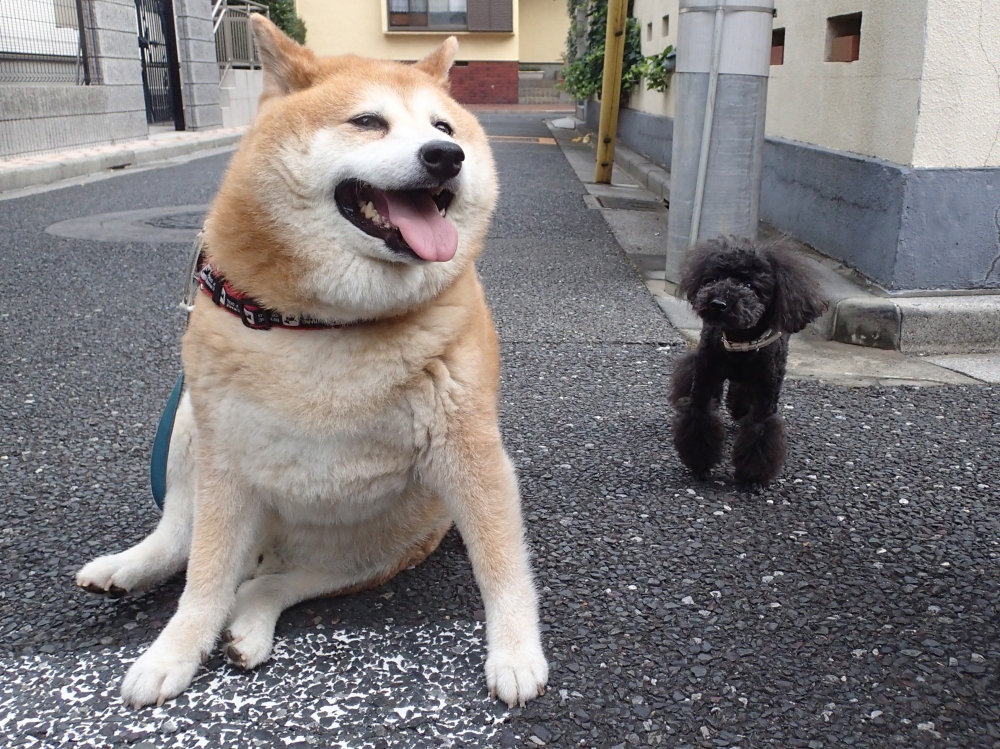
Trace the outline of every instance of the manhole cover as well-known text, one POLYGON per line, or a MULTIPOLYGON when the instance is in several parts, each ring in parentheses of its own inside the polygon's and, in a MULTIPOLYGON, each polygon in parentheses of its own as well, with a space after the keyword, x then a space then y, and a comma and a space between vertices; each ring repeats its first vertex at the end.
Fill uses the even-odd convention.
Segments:
POLYGON ((118 242, 167 243, 191 244, 201 229, 208 204, 172 206, 93 215, 58 222, 46 228, 46 232, 58 236, 95 241, 118 242))
POLYGON ((205 212, 203 211, 190 212, 173 214, 153 218, 143 222, 152 227, 166 229, 192 229, 198 231, 203 227, 205 212))
POLYGON ((604 196, 598 196, 597 199, 604 208, 610 209, 655 212, 665 209, 664 203, 631 198, 604 196))

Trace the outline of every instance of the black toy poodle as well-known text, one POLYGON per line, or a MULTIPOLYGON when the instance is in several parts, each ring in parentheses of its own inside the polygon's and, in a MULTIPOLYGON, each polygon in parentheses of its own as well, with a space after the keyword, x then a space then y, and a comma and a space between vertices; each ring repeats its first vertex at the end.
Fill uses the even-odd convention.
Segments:
POLYGON ((726 435, 718 409, 725 382, 729 381, 726 403, 738 429, 732 452, 735 480, 755 484, 768 484, 779 473, 788 449, 782 420, 778 412, 779 395, 786 368, 789 336, 820 316, 828 306, 808 269, 777 243, 763 243, 732 237, 722 237, 704 242, 693 249, 684 266, 678 292, 688 300, 704 323, 699 345, 678 362, 672 378, 671 401, 677 411, 673 425, 674 444, 683 463, 696 475, 705 475, 721 458, 726 435))

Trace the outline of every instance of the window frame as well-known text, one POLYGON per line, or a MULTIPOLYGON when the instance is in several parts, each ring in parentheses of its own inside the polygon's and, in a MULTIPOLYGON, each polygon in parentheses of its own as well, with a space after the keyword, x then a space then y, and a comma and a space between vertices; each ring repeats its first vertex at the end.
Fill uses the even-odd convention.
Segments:
MULTIPOLYGON (((428 9, 423 12, 414 12, 409 10, 405 13, 394 12, 392 8, 393 0, 383 0, 385 4, 387 24, 387 31, 391 32, 414 33, 439 33, 468 31, 468 2, 465 11, 466 20, 464 24, 450 24, 430 25, 430 19, 429 0, 425 0, 424 4, 428 9), (415 17, 423 16, 425 20, 424 24, 417 23, 393 24, 393 16, 407 16, 410 22, 415 17)), ((407 0, 408 7, 411 0, 407 0)))

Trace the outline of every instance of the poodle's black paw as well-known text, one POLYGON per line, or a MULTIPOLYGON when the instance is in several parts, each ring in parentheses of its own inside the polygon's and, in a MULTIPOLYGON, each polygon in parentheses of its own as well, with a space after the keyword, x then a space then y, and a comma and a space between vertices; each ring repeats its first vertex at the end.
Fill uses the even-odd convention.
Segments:
POLYGON ((692 406, 689 399, 680 399, 676 405, 677 411, 673 424, 674 445, 683 464, 698 476, 705 475, 720 460, 725 440, 725 428, 720 416, 715 408, 699 409, 692 406))
POLYGON ((735 470, 734 475, 737 481, 752 484, 768 484, 777 476, 781 469, 787 453, 787 444, 783 422, 780 416, 772 414, 763 421, 754 423, 749 417, 742 420, 732 449, 732 459, 735 470))
POLYGON ((726 405, 733 420, 738 421, 744 417, 750 410, 752 406, 752 393, 750 389, 741 383, 730 381, 728 387, 726 398, 726 405))

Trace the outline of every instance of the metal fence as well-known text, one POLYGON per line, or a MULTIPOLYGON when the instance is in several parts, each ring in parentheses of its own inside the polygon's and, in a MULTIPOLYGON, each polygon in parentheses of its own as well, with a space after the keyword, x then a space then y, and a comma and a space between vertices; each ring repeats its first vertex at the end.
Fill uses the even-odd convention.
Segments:
POLYGON ((88 0, 0 0, 0 83, 58 83, 76 85, 88 85, 96 82, 96 73, 89 51, 91 47, 90 37, 93 26, 88 0))
POLYGON ((253 38, 250 17, 253 13, 260 13, 268 17, 270 12, 267 5, 251 1, 235 2, 224 0, 218 0, 213 7, 213 22, 217 59, 220 65, 220 78, 231 68, 245 68, 256 69, 261 67, 259 55, 253 38))

